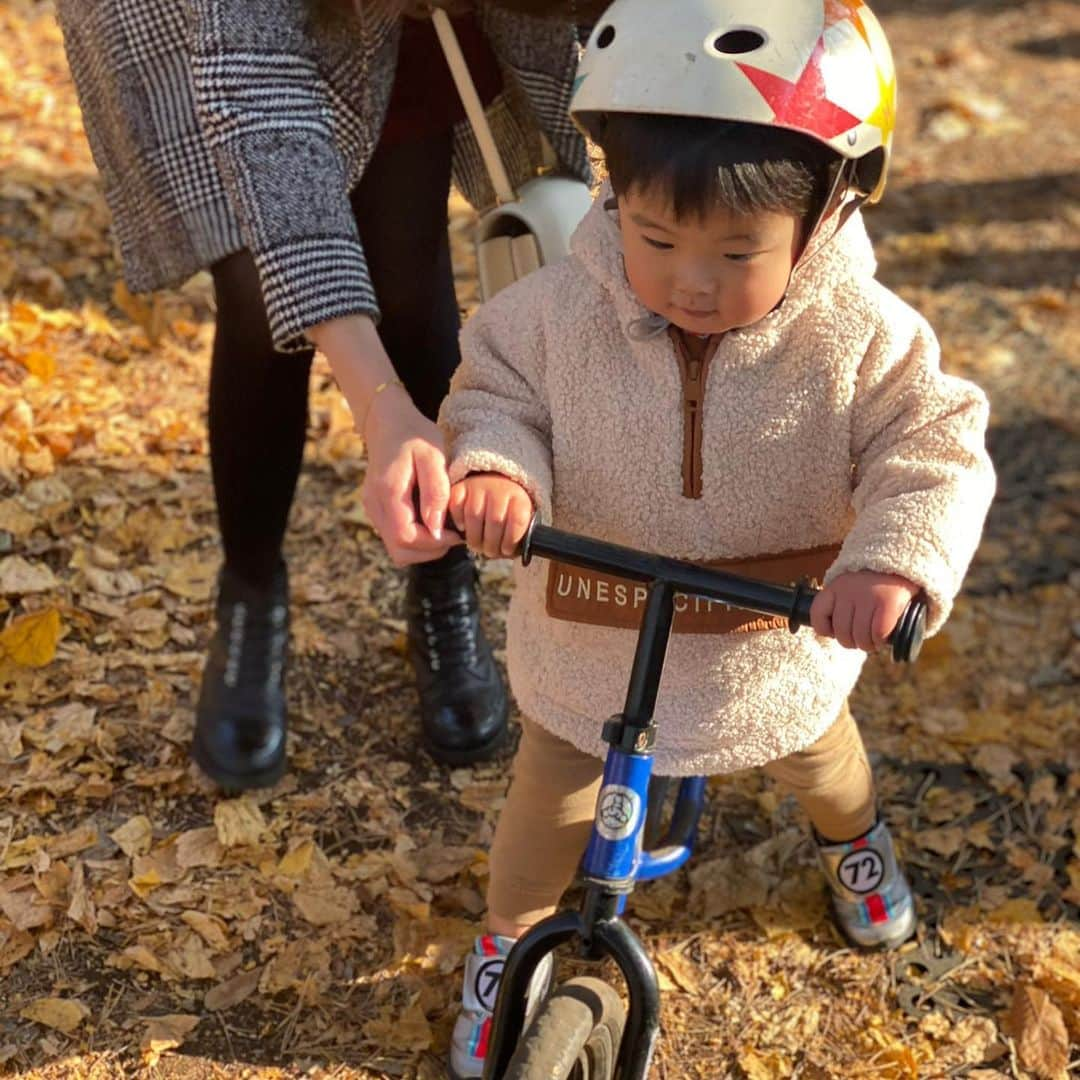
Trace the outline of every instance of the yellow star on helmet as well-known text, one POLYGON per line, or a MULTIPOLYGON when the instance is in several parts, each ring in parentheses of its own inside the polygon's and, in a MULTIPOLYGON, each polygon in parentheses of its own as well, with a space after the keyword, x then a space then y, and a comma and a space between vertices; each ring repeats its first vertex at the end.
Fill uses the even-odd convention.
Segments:
POLYGON ((864 122, 881 128, 883 144, 887 142, 895 128, 897 80, 893 72, 887 80, 879 67, 875 67, 879 88, 878 102, 872 111, 864 118, 864 122))

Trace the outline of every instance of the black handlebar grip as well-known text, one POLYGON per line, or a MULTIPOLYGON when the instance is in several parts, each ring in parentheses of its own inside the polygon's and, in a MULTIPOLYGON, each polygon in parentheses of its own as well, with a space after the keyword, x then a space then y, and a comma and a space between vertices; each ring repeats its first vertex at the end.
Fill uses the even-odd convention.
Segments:
POLYGON ((915 662, 921 650, 925 634, 928 605, 925 595, 920 593, 910 601, 888 640, 892 647, 892 657, 895 662, 915 662))

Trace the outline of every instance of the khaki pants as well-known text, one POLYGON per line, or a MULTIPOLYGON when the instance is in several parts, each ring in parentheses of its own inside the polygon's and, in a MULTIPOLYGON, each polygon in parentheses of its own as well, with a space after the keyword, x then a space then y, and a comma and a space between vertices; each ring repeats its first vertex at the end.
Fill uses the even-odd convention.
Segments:
MULTIPOLYGON (((586 754, 525 718, 507 801, 497 824, 490 860, 488 912, 505 922, 528 927, 553 912, 574 877, 590 835, 604 762, 586 754)), ((821 836, 834 841, 852 840, 872 828, 876 817, 875 795, 871 771, 859 732, 846 704, 836 722, 815 744, 803 751, 764 766, 766 774, 792 792, 821 836)))

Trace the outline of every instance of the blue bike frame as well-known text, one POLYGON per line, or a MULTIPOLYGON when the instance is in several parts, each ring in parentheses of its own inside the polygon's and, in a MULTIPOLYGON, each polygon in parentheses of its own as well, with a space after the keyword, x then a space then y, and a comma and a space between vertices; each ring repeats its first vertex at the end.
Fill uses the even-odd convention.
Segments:
POLYGON ((705 778, 697 777, 682 781, 671 827, 662 845, 654 852, 642 851, 654 741, 653 711, 674 615, 674 588, 663 581, 652 582, 639 636, 624 712, 604 725, 609 746, 592 834, 581 866, 587 894, 581 912, 561 912, 539 923, 513 947, 504 969, 484 1074, 490 1080, 503 1076, 524 1026, 527 990, 536 965, 556 946, 577 937, 584 955, 593 958, 612 956, 625 977, 629 991, 630 1007, 615 1069, 616 1080, 645 1080, 659 1031, 660 1001, 655 971, 641 942, 620 918, 635 882, 672 872, 688 860, 704 796, 705 778))

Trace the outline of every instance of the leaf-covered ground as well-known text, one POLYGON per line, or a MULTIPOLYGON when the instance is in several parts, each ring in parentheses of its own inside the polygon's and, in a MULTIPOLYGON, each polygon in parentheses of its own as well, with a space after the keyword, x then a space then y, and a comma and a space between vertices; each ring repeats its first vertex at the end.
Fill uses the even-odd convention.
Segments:
MULTIPOLYGON (((448 772, 418 752, 414 696, 402 661, 401 580, 381 556, 357 502, 361 450, 324 369, 316 371, 308 459, 288 538, 295 597, 292 774, 274 791, 224 802, 189 767, 186 751, 218 557, 203 419, 212 300, 204 277, 160 297, 130 297, 120 284, 103 205, 48 0, 6 0, 0 7, 0 1025, 0 1067, 23 1077, 440 1077, 462 962, 482 909, 486 847, 506 784, 507 762, 448 772)), ((898 957, 855 954, 830 928, 801 815, 755 774, 714 781, 698 854, 688 871, 638 892, 630 918, 656 960, 666 992, 656 1077, 1063 1077, 1080 1063, 1080 586, 1077 344, 1079 11, 1066 0, 881 0, 902 73, 897 164, 885 206, 870 215, 885 279, 928 316, 941 334, 947 368, 980 381, 994 402, 991 442, 1001 485, 982 546, 953 619, 912 671, 872 662, 853 702, 878 766, 883 802, 919 894, 920 939, 898 957)), ((508 571, 498 563, 483 570, 489 629, 501 641, 508 571)), ((466 211, 454 204, 464 299, 470 297, 466 211)))

